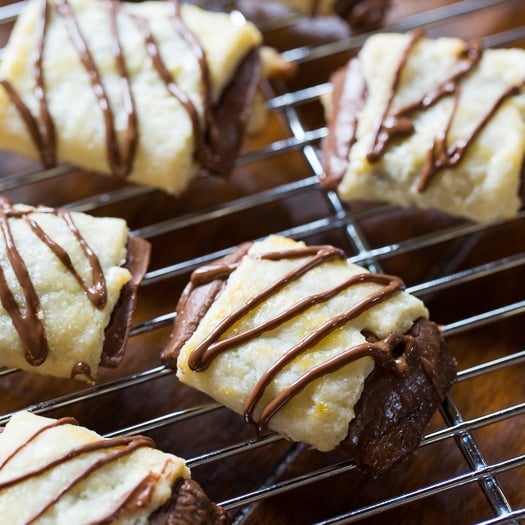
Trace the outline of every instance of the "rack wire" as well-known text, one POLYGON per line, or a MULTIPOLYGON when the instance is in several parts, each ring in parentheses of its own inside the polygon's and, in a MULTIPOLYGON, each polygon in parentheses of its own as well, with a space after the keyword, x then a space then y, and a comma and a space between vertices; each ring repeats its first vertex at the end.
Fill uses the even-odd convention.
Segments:
MULTIPOLYGON (((196 479, 232 514, 235 523, 293 523, 342 524, 364 521, 371 523, 518 523, 525 518, 525 451, 523 433, 525 406, 523 340, 519 330, 525 311, 525 295, 518 283, 525 273, 525 210, 512 220, 481 226, 430 213, 411 215, 386 204, 347 206, 335 193, 322 191, 317 183, 321 170, 318 146, 326 132, 319 114, 319 99, 329 88, 327 76, 313 79, 305 72, 306 84, 293 79, 277 82, 267 89, 267 104, 276 132, 248 145, 238 157, 233 181, 216 183, 217 196, 203 198, 200 192, 211 180, 204 178, 182 198, 170 197, 152 189, 79 172, 69 165, 42 171, 30 163, 3 155, 0 191, 28 203, 40 203, 44 198, 83 212, 123 215, 133 227, 132 234, 147 238, 153 243, 153 260, 140 291, 139 306, 131 334, 132 363, 103 376, 96 385, 87 387, 32 376, 12 369, 0 369, 0 389, 14 392, 11 397, 3 395, 0 424, 4 424, 15 410, 25 409, 44 414, 79 414, 79 420, 110 436, 151 432, 162 446, 184 453, 196 479), (338 243, 349 252, 350 260, 374 270, 400 269, 409 291, 424 298, 461 364, 457 382, 424 437, 414 460, 379 484, 360 477, 352 460, 338 455, 313 453, 274 434, 256 436, 245 430, 242 422, 215 403, 179 389, 172 371, 159 364, 160 347, 174 318, 174 304, 191 270, 228 252, 238 242, 277 232, 296 238, 338 243), (322 504, 303 501, 303 494, 329 494, 341 481, 360 484, 373 492, 362 501, 334 489, 339 496, 322 504), (454 470, 424 471, 435 445, 454 456, 454 470), (195 446, 190 442, 205 428, 211 436, 219 420, 228 428, 227 441, 208 440, 195 446), (467 493, 480 509, 460 514, 467 493), (399 480, 412 473, 411 464, 421 471, 413 484, 399 480), (495 405, 493 388, 513 393, 495 405), (241 480, 247 468, 257 474, 246 486, 241 480), (415 221, 422 224, 406 235, 399 232, 415 221), (301 502, 302 514, 289 510, 301 502), (232 460, 232 471, 220 467, 232 460), (477 398, 490 399, 485 408, 477 398), (79 191, 79 183, 86 183, 88 189, 79 191), (173 394, 173 404, 165 401, 173 394)), ((423 26, 432 35, 462 30, 459 36, 480 36, 487 47, 520 44, 525 38, 524 18, 520 1, 494 0, 416 3, 398 0, 385 30, 405 31, 423 26), (490 33, 477 21, 479 16, 491 20, 490 33)), ((341 62, 358 49, 368 34, 297 45, 288 38, 283 49, 278 34, 306 21, 303 16, 293 14, 259 23, 268 41, 275 41, 283 56, 301 68, 341 62)), ((6 29, 23 7, 24 1, 0 7, 0 20, 6 29)))

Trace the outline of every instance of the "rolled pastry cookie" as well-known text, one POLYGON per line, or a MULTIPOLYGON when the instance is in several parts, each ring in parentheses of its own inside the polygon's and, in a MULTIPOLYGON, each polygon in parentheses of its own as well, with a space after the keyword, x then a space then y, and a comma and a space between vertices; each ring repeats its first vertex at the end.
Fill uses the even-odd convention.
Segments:
POLYGON ((175 523, 198 523, 214 525, 229 523, 227 513, 211 502, 197 483, 190 479, 190 473, 183 459, 156 449, 151 439, 142 436, 103 438, 96 433, 81 426, 72 418, 52 419, 21 411, 13 415, 0 435, 0 508, 3 520, 13 525, 30 523, 41 524, 74 524, 102 523, 127 525, 175 523))
MULTIPOLYGON (((270 236, 265 240, 241 246, 225 259, 195 271, 179 303, 173 330, 162 356, 167 366, 177 367, 177 375, 182 382, 206 393, 255 424, 259 430, 271 429, 292 440, 306 443, 321 451, 330 451, 347 440, 350 426, 357 417, 364 427, 376 425, 375 442, 386 439, 389 432, 402 426, 413 435, 411 448, 384 450, 382 460, 361 462, 361 454, 356 459, 363 469, 375 475, 387 470, 417 446, 425 425, 454 380, 455 366, 434 323, 427 320, 428 311, 420 300, 404 291, 403 281, 393 276, 369 273, 363 268, 349 263, 341 251, 331 246, 309 246, 281 236, 270 236), (387 376, 397 378, 395 389, 410 389, 411 395, 399 395, 410 404, 400 410, 391 383, 384 386, 392 396, 379 410, 384 410, 382 421, 360 417, 356 408, 364 392, 375 385, 366 379, 375 376, 374 369, 382 369, 387 376), (426 344, 416 335, 418 326, 428 325, 426 344), (410 418, 420 405, 425 405, 424 417, 410 418)), ((357 441, 353 450, 358 454, 362 447, 357 441)), ((379 407, 367 405, 372 413, 379 407)))
POLYGON ((483 49, 478 42, 466 42, 457 38, 428 39, 420 32, 405 34, 382 34, 369 37, 358 55, 333 77, 331 94, 326 98, 328 135, 323 145, 324 172, 321 183, 327 188, 336 190, 344 200, 386 201, 400 206, 439 209, 449 214, 483 222, 514 217, 521 206, 520 188, 525 148, 525 51, 521 49, 483 49))
POLYGON ((0 199, 0 363, 5 366, 61 377, 73 377, 91 382, 95 380, 99 364, 113 367, 118 365, 123 357, 135 304, 137 289, 149 263, 150 245, 146 240, 130 237, 126 221, 116 218, 94 217, 87 214, 40 206, 36 208, 20 204, 13 205, 7 199, 0 199))
MULTIPOLYGON (((370 30, 380 27, 383 22, 391 4, 391 0, 275 0, 273 4, 282 4, 289 7, 295 11, 311 17, 337 15, 348 23, 353 30, 370 30)), ((263 13, 265 9, 265 3, 262 3, 257 0, 238 0, 237 4, 242 11, 256 16, 263 13)))
MULTIPOLYGON (((62 162, 105 173, 114 174, 176 194, 181 193, 201 168, 218 175, 231 171, 262 71, 259 50, 261 35, 254 25, 245 21, 239 12, 230 14, 211 12, 174 0, 131 2, 88 0, 29 0, 18 18, 5 49, 0 67, 0 148, 40 160, 46 168, 62 162)), ((276 69, 266 64, 265 71, 276 69)))

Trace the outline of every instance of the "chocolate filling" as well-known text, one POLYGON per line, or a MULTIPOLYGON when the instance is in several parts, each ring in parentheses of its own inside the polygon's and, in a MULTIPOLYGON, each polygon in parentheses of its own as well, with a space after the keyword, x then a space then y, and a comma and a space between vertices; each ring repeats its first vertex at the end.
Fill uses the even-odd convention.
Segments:
POLYGON ((118 366, 122 360, 129 334, 133 313, 135 308, 138 289, 149 264, 151 246, 149 242, 139 237, 130 237, 128 241, 128 254, 125 266, 130 270, 131 278, 121 291, 120 297, 113 311, 109 322, 106 328, 103 350, 100 363, 101 366, 113 368, 118 366))
POLYGON ((354 58, 347 65, 336 72, 331 78, 333 89, 330 114, 327 120, 328 134, 322 144, 323 171, 320 177, 320 183, 324 189, 335 190, 343 178, 348 168, 350 150, 355 140, 357 128, 357 115, 360 109, 364 106, 367 94, 366 87, 359 59, 354 58))
POLYGON ((212 155, 208 164, 203 167, 209 170, 214 175, 227 176, 231 171, 235 161, 235 157, 241 145, 245 127, 249 117, 251 108, 250 104, 254 97, 260 78, 261 63, 259 49, 255 48, 249 52, 239 65, 231 81, 224 90, 218 103, 210 109, 214 125, 209 127, 207 137, 212 155))
POLYGON ((447 392, 454 382, 456 375, 456 361, 447 349, 438 327, 434 322, 424 319, 415 322, 409 333, 415 340, 414 352, 407 354, 408 367, 406 373, 401 376, 394 374, 382 367, 376 366, 366 380, 364 389, 355 408, 356 417, 350 423, 347 438, 341 445, 356 461, 360 469, 375 477, 386 472, 414 450, 421 440, 425 427, 447 392))
POLYGON ((225 525, 231 522, 230 518, 226 511, 211 501, 196 481, 179 479, 173 487, 170 500, 150 516, 148 523, 152 525, 225 525))

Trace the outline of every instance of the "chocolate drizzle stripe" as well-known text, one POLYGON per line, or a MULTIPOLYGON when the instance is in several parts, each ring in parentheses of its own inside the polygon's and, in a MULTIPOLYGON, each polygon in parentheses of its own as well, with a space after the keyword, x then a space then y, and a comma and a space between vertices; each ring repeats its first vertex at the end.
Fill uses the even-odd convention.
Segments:
POLYGON ((3 307, 10 316, 21 341, 26 361, 35 366, 42 364, 47 357, 49 350, 45 331, 42 320, 42 311, 39 299, 26 266, 14 242, 9 224, 8 211, 3 204, 0 208, 0 226, 6 249, 6 254, 15 276, 21 286, 25 302, 25 312, 18 304, 16 299, 7 282, 4 270, 0 265, 0 297, 3 307))
MULTIPOLYGON (((352 347, 310 369, 272 399, 263 409, 259 418, 258 427, 259 431, 263 430, 274 415, 289 401, 315 380, 323 376, 334 372, 347 365, 361 358, 369 356, 383 367, 388 363, 395 373, 402 374, 406 371, 407 366, 405 352, 397 359, 393 353, 393 349, 401 340, 407 347, 406 352, 410 352, 414 346, 414 339, 410 336, 400 336, 391 333, 384 341, 366 342, 352 347)), ((251 412, 245 411, 250 418, 251 412)))
POLYGON ((126 175, 122 161, 115 130, 113 113, 111 104, 106 92, 98 69, 79 26, 73 11, 67 0, 55 0, 56 5, 59 13, 62 17, 71 40, 77 51, 81 61, 86 70, 100 109, 102 113, 106 132, 106 146, 107 156, 111 171, 117 175, 126 175))
POLYGON ((34 93, 38 103, 40 116, 43 126, 43 130, 39 134, 41 138, 41 155, 44 166, 49 167, 56 165, 56 137, 55 126, 50 114, 46 97, 45 82, 43 71, 43 61, 45 41, 48 19, 48 4, 46 0, 42 0, 42 4, 41 8, 42 12, 37 27, 37 45, 35 50, 33 67, 35 79, 35 86, 34 93))
POLYGON ((371 162, 377 161, 384 152, 387 143, 391 136, 386 130, 384 125, 391 107, 401 79, 401 75, 410 53, 412 49, 420 38, 424 35, 421 30, 416 30, 410 34, 409 40, 402 54, 396 69, 392 82, 389 95, 381 116, 376 125, 371 144, 367 153, 367 159, 371 162))
MULTIPOLYGON (((273 261, 288 259, 306 258, 293 269, 253 296, 223 319, 191 352, 188 358, 189 368, 197 372, 205 370, 218 355, 248 340, 257 338, 263 333, 287 322, 312 307, 328 300, 354 286, 367 283, 378 284, 380 288, 368 294, 343 312, 334 316, 315 329, 294 346, 286 350, 261 376, 245 401, 243 411, 246 422, 254 422, 253 413, 269 385, 286 366, 342 326, 374 306, 400 292, 404 287, 402 280, 397 277, 384 274, 361 273, 353 275, 337 285, 319 293, 304 298, 277 315, 256 326, 227 337, 220 339, 226 330, 270 297, 314 268, 334 258, 344 259, 344 254, 338 249, 331 246, 311 246, 302 248, 246 255, 250 257, 273 261)), ((261 431, 277 411, 313 381, 326 374, 367 355, 371 356, 379 366, 388 367, 399 373, 404 373, 407 367, 406 354, 414 345, 412 337, 392 333, 383 341, 371 340, 348 349, 311 369, 274 397, 262 410, 257 426, 261 431), (406 348, 398 357, 393 352, 400 343, 406 348)), ((198 272, 197 281, 200 286, 216 279, 223 279, 232 269, 230 264, 221 269, 219 264, 214 264, 208 272, 206 266, 198 272)), ((191 285, 195 286, 192 276, 191 285)))
MULTIPOLYGON (((62 456, 56 458, 50 462, 35 469, 19 476, 0 483, 0 490, 17 484, 32 478, 37 477, 58 466, 86 454, 107 449, 119 447, 125 447, 125 449, 117 451, 115 454, 102 458, 103 462, 98 461, 93 464, 93 466, 80 477, 73 481, 77 483, 87 476, 85 476, 93 470, 130 453, 137 448, 141 447, 152 446, 152 441, 148 438, 144 438, 140 437, 120 437, 109 439, 101 439, 95 442, 91 442, 76 448, 70 450, 62 456)), ((59 425, 50 425, 41 430, 48 430, 59 425)), ((41 434, 43 432, 38 432, 31 440, 41 434)), ((15 454, 10 459, 17 456, 15 454)), ((21 452, 21 448, 17 452, 21 452)), ((68 489, 72 486, 71 484, 68 489)))
POLYGON ((34 233, 53 253, 84 290, 90 302, 98 309, 103 309, 107 302, 107 291, 105 277, 97 256, 81 234, 67 210, 42 207, 25 210, 16 209, 6 198, 0 198, 0 227, 6 248, 6 254, 15 276, 23 292, 25 301, 23 311, 9 287, 4 268, 0 267, 0 299, 20 338, 26 361, 33 366, 38 366, 46 360, 49 350, 43 320, 43 314, 39 298, 26 265, 17 248, 10 226, 9 220, 24 220, 34 233), (90 267, 93 284, 89 285, 79 274, 67 252, 47 234, 33 217, 35 213, 53 214, 62 219, 68 230, 72 233, 86 258, 90 267))
POLYGON ((33 116, 28 107, 23 101, 11 83, 7 79, 0 78, 0 83, 5 89, 7 94, 20 115, 37 150, 42 164, 45 168, 49 168, 53 165, 47 165, 47 159, 44 153, 43 139, 40 131, 37 119, 33 116))
POLYGON ((39 429, 32 435, 21 445, 17 448, 8 456, 4 460, 0 465, 0 470, 20 452, 24 448, 28 445, 41 434, 50 429, 60 425, 68 424, 77 425, 78 423, 75 418, 69 417, 66 417, 59 419, 52 422, 48 425, 44 426, 39 429))
POLYGON ((145 19, 134 15, 132 18, 135 22, 144 39, 145 47, 155 69, 171 95, 177 99, 184 108, 190 119, 196 144, 196 155, 200 162, 205 162, 207 155, 202 128, 197 111, 195 106, 187 94, 175 81, 161 56, 159 47, 145 19))
POLYGON ((82 278, 74 266, 69 254, 45 232, 35 220, 26 215, 24 217, 34 233, 38 236, 43 243, 47 245, 50 249, 62 263, 83 289, 91 302, 97 308, 102 309, 106 305, 107 299, 107 292, 104 275, 97 256, 82 237, 71 216, 66 210, 58 210, 57 215, 62 217, 68 228, 75 237, 84 254, 88 260, 91 268, 93 283, 92 287, 82 278))
POLYGON ((111 510, 108 516, 94 522, 90 525, 110 525, 116 521, 119 517, 119 516, 135 509, 141 509, 148 506, 153 494, 156 485, 158 481, 158 475, 150 471, 133 489, 127 496, 124 501, 119 504, 117 508, 111 510))
POLYGON ((436 137, 433 146, 429 151, 429 157, 424 169, 418 185, 418 191, 424 191, 428 185, 433 176, 442 169, 453 167, 461 161, 476 138, 486 126, 494 114, 508 98, 519 94, 525 82, 525 80, 521 84, 508 87, 498 98, 485 114, 468 136, 460 139, 447 148, 446 142, 451 123, 447 128, 441 137, 436 137))
POLYGON ((70 376, 72 380, 79 376, 84 376, 90 383, 95 384, 95 379, 92 374, 91 367, 87 363, 80 361, 73 366, 70 376))
POLYGON ((212 93, 209 67, 207 58, 203 47, 196 36, 189 28, 182 17, 180 0, 168 0, 170 8, 170 14, 175 30, 190 48, 199 65, 201 76, 201 91, 203 99, 204 117, 208 126, 213 127, 213 122, 211 108, 211 91, 212 93))
MULTIPOLYGON (((104 308, 107 302, 107 291, 105 279, 98 257, 86 241, 76 226, 70 213, 64 209, 59 209, 56 214, 63 219, 71 233, 73 234, 87 259, 91 268, 93 283, 91 287, 83 280, 78 277, 80 283, 85 290, 92 304, 96 307, 100 309, 104 308)), ((78 274, 74 268, 68 268, 76 278, 78 274)), ((62 263, 66 265, 63 259, 61 259, 62 263)))
POLYGON ((116 0, 104 0, 105 5, 109 15, 110 30, 112 37, 111 44, 115 64, 120 80, 121 91, 124 109, 127 116, 127 124, 124 139, 124 144, 122 156, 122 175, 126 175, 131 172, 138 143, 138 128, 136 108, 130 80, 120 41, 118 29, 117 16, 120 10, 120 2, 116 0))
MULTIPOLYGON (((28 525, 36 521, 49 509, 76 486, 98 470, 111 463, 117 461, 121 458, 131 454, 139 448, 152 446, 152 441, 148 438, 142 436, 138 436, 133 438, 112 438, 110 443, 106 443, 106 440, 102 440, 82 446, 70 452, 62 458, 59 458, 55 464, 49 467, 71 460, 80 455, 99 450, 123 446, 123 448, 110 453, 96 461, 83 472, 75 478, 70 481, 63 490, 27 522, 28 525)), ((42 473, 37 471, 33 475, 38 475, 42 473)))

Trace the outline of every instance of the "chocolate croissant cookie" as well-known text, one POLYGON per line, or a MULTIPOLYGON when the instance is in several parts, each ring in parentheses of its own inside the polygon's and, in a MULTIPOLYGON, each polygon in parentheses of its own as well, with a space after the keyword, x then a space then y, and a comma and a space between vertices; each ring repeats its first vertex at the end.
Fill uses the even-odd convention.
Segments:
POLYGON ((47 168, 62 162, 105 173, 117 175, 176 194, 180 194, 201 169, 221 176, 230 172, 253 105, 261 97, 254 97, 262 72, 275 74, 279 67, 276 53, 265 53, 272 63, 261 65, 261 35, 253 24, 245 21, 239 12, 232 14, 212 12, 174 0, 131 2, 88 0, 29 0, 17 21, 4 52, 0 69, 0 148, 37 159, 47 168))
POLYGON ((375 476, 387 471, 417 446, 427 423, 455 379, 455 360, 448 352, 437 325, 427 319, 428 311, 420 300, 404 291, 403 282, 395 276, 371 273, 348 262, 341 250, 331 246, 309 246, 281 236, 271 236, 263 241, 242 245, 222 260, 195 270, 180 300, 172 333, 162 355, 164 362, 175 369, 181 381, 206 393, 256 425, 259 430, 271 429, 292 440, 306 443, 321 451, 329 451, 338 446, 347 447, 361 468, 375 476))
POLYGON ((209 500, 198 483, 193 481, 183 459, 156 449, 151 439, 141 436, 105 438, 80 425, 73 418, 51 419, 23 411, 13 415, 0 435, 0 508, 3 523, 22 524, 68 523, 77 525, 98 523, 127 525, 150 524, 225 525, 230 521, 226 512, 209 500))
POLYGON ((19 204, 14 205, 5 198, 0 198, 0 364, 6 366, 61 377, 71 377, 94 382, 99 364, 115 368, 123 358, 136 298, 137 289, 147 268, 150 252, 150 244, 141 238, 131 237, 125 221, 117 218, 95 217, 86 214, 41 206, 37 208, 19 204))
POLYGON ((525 149, 525 49, 483 49, 478 41, 467 42, 457 38, 426 38, 420 31, 406 34, 378 34, 368 38, 358 55, 332 77, 332 92, 326 99, 328 134, 323 146, 324 173, 321 182, 327 189, 335 189, 344 200, 387 201, 396 205, 439 209, 449 214, 480 222, 514 217, 521 206, 521 182, 525 149))
POLYGON ((305 10, 311 16, 325 15, 334 13, 348 22, 353 29, 364 29, 368 30, 379 27, 383 21, 390 7, 390 0, 311 0, 307 1, 287 0, 285 2, 295 7, 293 8, 305 10))

